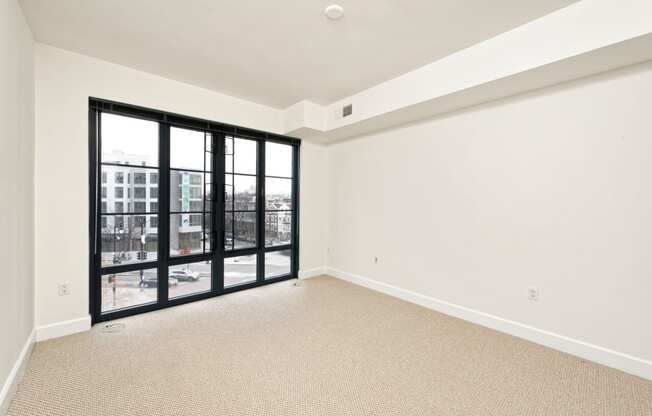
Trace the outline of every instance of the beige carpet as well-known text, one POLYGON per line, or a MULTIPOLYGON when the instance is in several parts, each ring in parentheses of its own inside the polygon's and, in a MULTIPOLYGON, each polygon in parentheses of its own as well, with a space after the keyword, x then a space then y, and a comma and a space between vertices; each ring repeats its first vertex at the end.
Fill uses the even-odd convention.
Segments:
POLYGON ((553 416, 652 415, 652 382, 648 381, 441 314, 325 276, 305 281, 300 288, 286 282, 122 320, 127 326, 122 333, 103 333, 98 325, 89 332, 37 344, 8 415, 64 415, 71 416, 110 415, 414 415, 549 415, 553 416))

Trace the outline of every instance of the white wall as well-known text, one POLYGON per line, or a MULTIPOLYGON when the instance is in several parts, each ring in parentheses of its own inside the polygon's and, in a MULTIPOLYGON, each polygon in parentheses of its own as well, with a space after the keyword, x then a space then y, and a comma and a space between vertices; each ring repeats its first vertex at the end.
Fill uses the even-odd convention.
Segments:
POLYGON ((33 38, 16 0, 2 0, 0 4, 0 228, 0 262, 2 266, 0 300, 0 414, 6 392, 3 387, 9 387, 15 366, 24 348, 30 339, 34 325, 34 278, 33 274, 34 226, 33 202, 34 194, 34 103, 33 38))
MULTIPOLYGON (((39 327, 74 320, 77 329, 84 329, 88 318, 88 97, 92 96, 274 132, 281 132, 281 111, 78 54, 37 43, 36 50, 36 186, 37 191, 36 214, 37 233, 36 280, 36 320, 39 327), (57 284, 65 281, 71 282, 72 293, 68 296, 58 297, 57 284)), ((301 185, 307 189, 313 188, 312 181, 321 182, 320 174, 310 172, 315 161, 317 167, 323 166, 318 155, 323 149, 307 145, 303 152, 308 162, 302 162, 301 185)), ((301 264, 309 268, 321 260, 324 250, 322 245, 303 244, 301 248, 301 264)), ((320 229, 319 221, 324 215, 317 211, 301 216, 301 225, 308 230, 320 229)), ((310 207, 310 191, 301 197, 301 206, 310 207)))
POLYGON ((652 334, 650 330, 652 277, 652 63, 481 106, 436 119, 389 130, 330 147, 329 264, 334 272, 342 271, 393 286, 643 359, 652 361, 652 334), (540 302, 528 301, 528 287, 540 289, 540 302))
POLYGON ((326 264, 326 247, 328 231, 328 147, 304 141, 301 146, 300 167, 300 266, 302 276, 323 274, 323 268, 326 264))

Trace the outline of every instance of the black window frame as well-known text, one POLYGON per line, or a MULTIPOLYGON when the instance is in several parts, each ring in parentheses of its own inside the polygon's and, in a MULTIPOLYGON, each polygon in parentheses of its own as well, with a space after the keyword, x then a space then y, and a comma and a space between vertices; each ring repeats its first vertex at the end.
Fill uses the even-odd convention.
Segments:
MULTIPOLYGON (((89 97, 89 244, 89 309, 93 324, 160 309, 286 280, 298 278, 299 266, 299 217, 300 139, 203 119, 91 97, 89 97), (101 166, 101 113, 108 113, 157 122, 159 126, 158 202, 157 225, 158 235, 157 260, 135 263, 101 266, 101 232, 100 191, 102 187, 101 166), (170 127, 198 130, 212 135, 212 165, 211 191, 214 196, 211 201, 212 223, 210 229, 211 251, 181 256, 171 256, 169 248, 170 222, 170 127), (257 141, 256 232, 256 247, 225 251, 224 244, 224 199, 216 196, 225 195, 224 180, 224 148, 227 135, 257 141), (265 247, 265 142, 275 142, 292 146, 292 198, 291 239, 290 244, 265 247), (148 269, 158 269, 158 302, 101 313, 101 275, 148 269), (212 260, 211 291, 171 299, 168 296, 168 268, 180 264, 187 264, 206 260, 212 260), (224 259, 247 255, 256 255, 256 280, 242 285, 224 287, 224 259), (291 249, 291 273, 265 280, 265 253, 291 249)), ((128 174, 127 185, 132 181, 128 174)))

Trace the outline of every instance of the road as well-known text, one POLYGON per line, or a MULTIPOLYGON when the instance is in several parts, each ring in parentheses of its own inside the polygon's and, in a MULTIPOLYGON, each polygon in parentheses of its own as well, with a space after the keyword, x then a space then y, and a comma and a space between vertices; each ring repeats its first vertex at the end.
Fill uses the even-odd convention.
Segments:
MULTIPOLYGON (((115 283, 109 283, 108 276, 104 276, 102 280, 102 310, 107 311, 149 303, 156 302, 157 296, 156 287, 140 287, 140 271, 117 274, 115 283)), ((191 295, 211 290, 211 262, 198 262, 184 265, 172 266, 169 270, 183 270, 199 273, 199 281, 180 281, 176 284, 169 287, 169 298, 191 295)), ((256 256, 252 255, 225 259, 225 273, 224 279, 225 287, 234 286, 256 281, 256 256)), ((265 274, 267 278, 286 274, 290 272, 290 257, 280 252, 266 253, 265 274)), ((145 277, 153 278, 156 274, 156 269, 150 269, 143 272, 145 277)))

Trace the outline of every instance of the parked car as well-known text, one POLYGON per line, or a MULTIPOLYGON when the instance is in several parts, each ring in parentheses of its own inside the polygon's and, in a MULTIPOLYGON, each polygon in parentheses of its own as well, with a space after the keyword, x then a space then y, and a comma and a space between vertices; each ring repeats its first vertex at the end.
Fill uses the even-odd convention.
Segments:
POLYGON ((185 270, 171 270, 169 273, 169 277, 175 279, 179 281, 195 281, 199 280, 200 275, 196 272, 193 272, 185 270))
MULTIPOLYGON (((156 274, 147 274, 143 276, 143 285, 148 288, 153 287, 157 287, 158 283, 156 274)), ((168 286, 171 287, 178 285, 178 281, 176 278, 170 277, 168 279, 168 286)))

